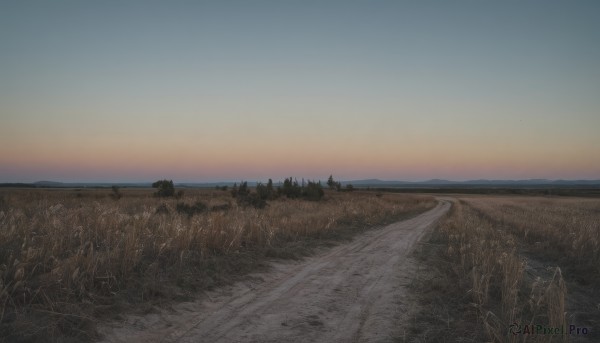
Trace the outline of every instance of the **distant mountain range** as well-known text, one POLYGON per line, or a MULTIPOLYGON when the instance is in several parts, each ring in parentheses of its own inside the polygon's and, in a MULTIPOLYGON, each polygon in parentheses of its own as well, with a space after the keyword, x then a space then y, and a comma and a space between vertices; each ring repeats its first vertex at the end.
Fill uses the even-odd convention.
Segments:
MULTIPOLYGON (((482 179, 463 181, 455 181, 440 179, 433 179, 425 181, 388 181, 376 179, 364 179, 360 180, 353 180, 341 181, 342 185, 352 184, 356 187, 371 187, 375 188, 396 187, 400 188, 461 187, 587 187, 600 187, 600 180, 559 180, 537 179, 515 180, 494 180, 482 179)), ((89 182, 79 182, 67 183, 51 181, 40 181, 32 183, 0 183, 0 187, 17 187, 62 188, 106 187, 115 185, 121 187, 151 187, 151 182, 141 182, 113 183, 103 182, 99 183, 89 182)), ((218 186, 230 186, 234 184, 234 181, 230 182, 215 182, 193 183, 188 182, 176 183, 174 184, 179 187, 197 187, 210 188, 218 186)), ((248 186, 255 186, 256 182, 248 181, 248 186)))

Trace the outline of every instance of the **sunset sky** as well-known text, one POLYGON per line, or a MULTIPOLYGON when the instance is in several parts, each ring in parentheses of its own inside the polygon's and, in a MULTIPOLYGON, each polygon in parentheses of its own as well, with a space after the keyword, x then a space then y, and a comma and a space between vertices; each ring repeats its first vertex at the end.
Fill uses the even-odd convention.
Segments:
POLYGON ((600 1, 95 1, 5 1, 0 2, 0 182, 29 182, 41 180, 88 182, 152 181, 166 177, 177 182, 280 179, 286 176, 325 179, 331 174, 342 180, 366 178, 397 180, 455 179, 600 179, 600 1))

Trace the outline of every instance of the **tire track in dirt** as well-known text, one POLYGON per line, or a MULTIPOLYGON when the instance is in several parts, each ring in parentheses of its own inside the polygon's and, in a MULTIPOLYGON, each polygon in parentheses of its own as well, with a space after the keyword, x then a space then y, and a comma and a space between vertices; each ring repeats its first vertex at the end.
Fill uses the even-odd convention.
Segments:
POLYGON ((408 256, 417 242, 451 206, 449 201, 442 200, 435 208, 418 216, 358 235, 352 242, 334 247, 301 261, 280 261, 272 263, 273 269, 266 273, 252 275, 248 280, 208 293, 207 299, 175 305, 171 311, 161 310, 157 313, 141 316, 128 316, 124 322, 111 324, 100 329, 106 342, 277 342, 285 341, 320 342, 387 342, 403 335, 402 324, 413 301, 407 297, 406 287, 411 281, 415 272, 415 264, 408 256))

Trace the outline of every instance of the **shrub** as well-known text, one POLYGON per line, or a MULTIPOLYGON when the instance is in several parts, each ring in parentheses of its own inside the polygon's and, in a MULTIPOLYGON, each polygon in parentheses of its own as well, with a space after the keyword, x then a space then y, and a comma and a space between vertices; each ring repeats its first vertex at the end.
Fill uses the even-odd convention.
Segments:
POLYGON ((324 191, 320 183, 320 181, 318 182, 308 181, 308 185, 304 188, 303 192, 303 196, 306 200, 315 201, 319 201, 324 195, 324 191))
POLYGON ((297 181, 297 180, 292 181, 292 177, 285 179, 282 187, 280 190, 281 194, 284 195, 289 198, 298 198, 302 196, 302 190, 297 181))
POLYGON ((110 195, 111 198, 115 200, 119 200, 122 196, 122 194, 121 194, 118 186, 114 185, 112 187, 112 192, 110 195))
POLYGON ((250 190, 248 188, 247 183, 246 181, 242 181, 238 189, 238 195, 245 196, 249 195, 250 194, 250 190))
POLYGON ((243 197, 248 195, 251 192, 248 188, 247 183, 246 181, 242 181, 239 186, 238 188, 237 183, 234 183, 234 184, 231 191, 232 196, 235 198, 239 196, 243 197))
POLYGON ((237 199, 238 205, 245 207, 252 206, 252 207, 261 209, 265 207, 267 204, 265 200, 269 198, 269 194, 268 187, 261 183, 257 183, 256 192, 251 194, 246 182, 242 181, 238 187, 235 183, 232 192, 232 196, 237 199))
POLYGON ((256 186, 256 193, 259 198, 265 200, 268 198, 268 194, 267 187, 261 183, 259 181, 256 186))
POLYGON ((190 205, 183 203, 179 203, 176 205, 176 209, 178 213, 186 214, 190 217, 191 217, 196 214, 199 214, 207 210, 207 205, 200 201, 196 201, 194 205, 190 205))
POLYGON ((166 180, 161 180, 157 181, 152 184, 152 187, 158 189, 155 195, 161 197, 169 197, 174 196, 175 192, 175 190, 174 185, 172 180, 168 180, 164 179, 166 180))
POLYGON ((256 192, 260 199, 267 200, 269 199, 271 200, 276 198, 276 194, 274 189, 273 187, 273 183, 271 179, 269 179, 267 185, 263 185, 263 184, 259 182, 256 187, 256 192))
POLYGON ((258 196, 258 194, 254 193, 252 193, 252 194, 244 196, 238 196, 237 201, 238 205, 244 207, 253 207, 258 209, 262 209, 266 207, 267 205, 266 201, 258 196))
POLYGON ((332 175, 331 174, 327 181, 327 184, 330 189, 335 189, 336 183, 334 180, 332 175))
POLYGON ((341 191, 341 183, 334 180, 332 175, 329 176, 327 183, 328 187, 333 190, 334 189, 338 191, 341 191))
POLYGON ((277 194, 274 189, 272 179, 268 179, 268 184, 267 182, 266 189, 268 194, 268 198, 271 199, 275 199, 277 196, 277 194))

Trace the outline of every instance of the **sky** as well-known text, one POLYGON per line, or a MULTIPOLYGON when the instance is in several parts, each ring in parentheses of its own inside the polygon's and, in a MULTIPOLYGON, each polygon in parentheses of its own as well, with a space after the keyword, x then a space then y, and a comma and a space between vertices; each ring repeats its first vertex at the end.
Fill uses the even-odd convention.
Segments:
POLYGON ((331 174, 342 180, 370 178, 417 181, 438 178, 455 180, 482 179, 600 179, 600 1, 133 1, 6 1, 0 1, 0 182, 28 182, 47 180, 70 182, 118 182, 151 181, 166 178, 181 182, 281 179, 290 176, 325 180, 331 174))

